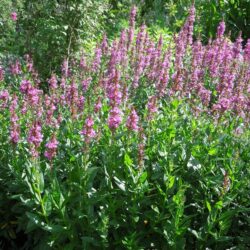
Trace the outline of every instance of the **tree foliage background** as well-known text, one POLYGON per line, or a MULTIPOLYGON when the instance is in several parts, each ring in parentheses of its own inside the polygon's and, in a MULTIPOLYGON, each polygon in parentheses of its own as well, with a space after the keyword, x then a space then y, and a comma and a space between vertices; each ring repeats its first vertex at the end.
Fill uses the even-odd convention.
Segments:
MULTIPOLYGON (((0 55, 22 56, 27 53, 32 55, 36 68, 43 77, 44 80, 48 78, 51 73, 59 70, 63 59, 68 58, 79 51, 83 45, 88 48, 93 46, 93 41, 97 40, 105 30, 108 34, 108 37, 113 38, 121 29, 127 21, 128 12, 132 5, 137 5, 139 9, 138 23, 146 23, 150 30, 152 35, 163 33, 167 33, 177 32, 183 23, 187 14, 188 9, 193 1, 189 0, 117 0, 38 0, 34 1, 26 0, 1 0, 0 29, 1 36, 0 41, 0 55), (16 11, 18 15, 18 19, 16 23, 12 22, 10 15, 11 11, 16 11)), ((243 38, 246 39, 250 34, 250 0, 225 0, 221 1, 215 0, 197 0, 195 3, 199 22, 196 26, 196 36, 202 34, 201 37, 205 43, 211 37, 215 35, 216 28, 220 20, 224 19, 227 24, 227 30, 230 30, 234 39, 238 36, 239 32, 242 31, 243 38)))

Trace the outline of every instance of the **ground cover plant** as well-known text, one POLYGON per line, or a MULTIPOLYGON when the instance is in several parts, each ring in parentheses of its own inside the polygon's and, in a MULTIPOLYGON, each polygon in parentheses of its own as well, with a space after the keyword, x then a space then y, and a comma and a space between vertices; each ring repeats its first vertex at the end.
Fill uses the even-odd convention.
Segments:
POLYGON ((204 46, 198 38, 192 39, 195 19, 195 7, 191 6, 189 15, 180 32, 165 42, 161 36, 156 43, 150 38, 145 25, 135 28, 136 8, 132 8, 128 27, 122 31, 118 39, 109 42, 105 35, 92 54, 82 51, 80 58, 64 59, 60 76, 53 73, 48 81, 48 87, 42 87, 30 55, 20 60, 13 58, 0 64, 0 181, 1 245, 2 249, 213 249, 246 249, 250 247, 249 237, 250 209, 249 197, 250 181, 249 165, 250 153, 249 127, 250 89, 250 40, 242 47, 241 33, 234 42, 225 34, 225 24, 222 20, 218 27, 216 38, 204 46), (24 238, 22 243, 14 240, 24 238))

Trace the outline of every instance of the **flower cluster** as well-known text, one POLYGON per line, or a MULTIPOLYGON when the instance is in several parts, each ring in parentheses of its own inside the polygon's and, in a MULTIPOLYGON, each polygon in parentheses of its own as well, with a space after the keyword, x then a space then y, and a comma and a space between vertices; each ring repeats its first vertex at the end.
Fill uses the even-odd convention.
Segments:
POLYGON ((108 124, 109 128, 113 131, 118 128, 119 124, 120 125, 122 121, 122 116, 123 114, 121 110, 117 107, 113 107, 110 111, 109 113, 108 124))
POLYGON ((56 156, 57 146, 58 148, 58 142, 56 138, 56 136, 57 135, 53 134, 52 138, 47 142, 45 146, 46 148, 46 150, 44 154, 46 158, 50 161, 56 156))
POLYGON ((19 119, 17 114, 16 111, 18 104, 18 97, 15 95, 14 95, 9 109, 11 117, 10 120, 10 139, 13 144, 17 144, 19 140, 20 136, 20 125, 18 123, 19 119))
POLYGON ((30 128, 27 140, 30 145, 31 149, 31 153, 34 158, 38 157, 39 156, 39 152, 38 150, 40 145, 43 140, 42 129, 41 125, 39 121, 35 121, 32 125, 32 127, 30 128))
POLYGON ((11 18, 15 23, 17 20, 17 13, 16 12, 12 12, 11 14, 11 18))
POLYGON ((81 132, 82 135, 84 136, 86 144, 87 143, 89 143, 91 139, 95 137, 96 135, 96 133, 94 129, 93 128, 94 122, 92 118, 90 117, 88 117, 85 121, 85 123, 82 131, 81 132))
POLYGON ((128 129, 134 131, 138 131, 139 128, 138 125, 139 118, 135 109, 133 108, 127 120, 127 121, 126 125, 128 129))
MULTIPOLYGON (((249 121, 250 117, 250 38, 243 48, 241 34, 233 43, 225 33, 226 28, 223 20, 218 26, 216 38, 203 45, 199 38, 194 39, 195 7, 191 6, 189 16, 179 33, 174 35, 173 39, 165 41, 165 36, 160 36, 157 42, 150 37, 145 25, 140 26, 136 34, 136 6, 131 10, 128 28, 122 30, 120 36, 109 44, 106 34, 89 56, 83 51, 80 58, 67 59, 63 61, 61 75, 52 74, 48 82, 49 91, 43 92, 39 87, 40 81, 30 56, 25 56, 25 66, 19 60, 12 61, 7 68, 0 66, 0 109, 10 106, 10 140, 16 144, 26 140, 20 136, 28 134, 27 140, 30 146, 33 158, 43 155, 51 161, 56 155, 58 143, 54 134, 45 146, 46 150, 44 154, 39 153, 40 144, 43 142, 42 127, 51 134, 51 129, 56 133, 68 122, 72 128, 77 129, 84 124, 82 131, 76 131, 83 136, 86 143, 99 140, 100 135, 95 131, 103 131, 105 126, 111 130, 113 134, 124 129, 138 132, 140 128, 145 129, 148 123, 154 119, 166 101, 172 98, 184 99, 195 113, 206 112, 218 118, 228 111, 249 121), (19 84, 19 93, 4 81, 8 78, 19 84), (20 125, 25 120, 25 126, 20 125)), ((140 158, 143 158, 144 141, 140 146, 140 158)), ((17 17, 13 14, 12 20, 17 20, 17 17)), ((139 136, 137 132, 133 136, 139 136)))

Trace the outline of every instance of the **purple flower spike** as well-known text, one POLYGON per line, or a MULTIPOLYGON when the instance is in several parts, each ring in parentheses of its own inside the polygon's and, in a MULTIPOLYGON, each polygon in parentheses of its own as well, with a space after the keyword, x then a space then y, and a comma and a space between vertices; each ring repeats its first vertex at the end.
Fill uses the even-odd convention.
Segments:
POLYGON ((122 114, 123 114, 121 110, 117 107, 113 107, 110 111, 108 121, 108 125, 111 130, 113 130, 117 129, 120 124, 121 124, 122 120, 122 114))
POLYGON ((93 127, 94 123, 93 119, 90 117, 88 117, 85 121, 85 123, 82 131, 81 132, 82 135, 84 136, 86 144, 87 143, 89 143, 92 138, 95 138, 96 134, 96 133, 93 127))
POLYGON ((128 129, 134 131, 138 131, 139 128, 138 125, 139 118, 135 109, 133 108, 128 118, 126 125, 128 129))
POLYGON ((56 137, 54 133, 51 139, 47 144, 46 142, 45 148, 46 146, 46 151, 45 151, 44 155, 50 162, 56 155, 56 153, 58 145, 59 144, 57 140, 56 141, 56 137))

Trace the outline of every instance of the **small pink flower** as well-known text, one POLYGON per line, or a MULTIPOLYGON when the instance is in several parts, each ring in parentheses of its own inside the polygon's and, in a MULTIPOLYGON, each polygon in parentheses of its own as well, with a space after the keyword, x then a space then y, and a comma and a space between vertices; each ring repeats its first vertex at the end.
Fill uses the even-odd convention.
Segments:
POLYGON ((19 118, 18 117, 16 113, 16 111, 18 104, 18 97, 15 95, 14 95, 9 108, 10 114, 10 122, 11 120, 10 129, 10 139, 13 144, 17 144, 19 140, 20 136, 20 125, 18 123, 19 118))
POLYGON ((52 74, 51 78, 48 80, 49 86, 51 89, 56 89, 57 87, 57 78, 55 74, 52 74))
POLYGON ((19 61, 17 59, 16 62, 10 65, 10 71, 12 75, 17 75, 21 74, 22 70, 21 72, 21 65, 19 61))
POLYGON ((9 92, 6 90, 4 90, 0 92, 0 101, 2 101, 2 105, 1 103, 0 108, 4 108, 8 106, 7 105, 9 98, 9 92))
POLYGON ((78 111, 81 112, 83 111, 85 102, 85 97, 84 96, 80 96, 78 100, 77 107, 78 105, 78 111))
POLYGON ((96 135, 96 133, 94 129, 93 128, 94 122, 92 118, 90 117, 88 117, 85 121, 85 122, 82 132, 81 130, 81 134, 85 137, 85 140, 88 144, 90 141, 90 139, 94 138, 96 135))
POLYGON ((128 129, 134 131, 138 131, 139 128, 138 125, 139 118, 135 109, 133 108, 128 118, 126 125, 128 129))
POLYGON ((97 114, 98 113, 102 107, 102 104, 101 99, 99 96, 96 105, 95 103, 94 110, 97 114))
POLYGON ((88 78, 82 81, 82 87, 84 92, 86 92, 88 89, 92 79, 91 77, 89 78, 88 78))
POLYGON ((120 124, 122 121, 122 114, 123 114, 121 110, 117 107, 113 107, 110 111, 109 117, 108 120, 108 125, 111 130, 113 130, 117 129, 120 124))
POLYGON ((39 96, 41 93, 41 91, 40 90, 33 87, 30 88, 30 90, 29 88, 27 93, 29 101, 32 106, 35 106, 39 104, 39 96))
POLYGON ((26 79, 22 80, 20 87, 20 91, 23 93, 27 94, 30 89, 31 91, 32 87, 31 82, 28 80, 24 80, 26 79))
POLYGON ((31 147, 31 155, 36 158, 37 156, 38 158, 39 154, 38 149, 43 139, 42 130, 42 128, 40 122, 36 121, 32 124, 32 126, 29 131, 27 140, 31 147))
POLYGON ((221 38, 222 37, 224 33, 226 28, 225 23, 224 21, 221 21, 218 26, 217 29, 217 38, 221 38))
POLYGON ((153 96, 149 97, 147 106, 148 114, 148 119, 151 120, 155 112, 156 113, 158 111, 157 104, 157 100, 156 96, 153 96))
POLYGON ((69 76, 70 72, 69 67, 69 63, 67 59, 66 58, 63 62, 62 67, 61 66, 63 76, 66 78, 69 76))
POLYGON ((46 150, 44 154, 44 155, 47 159, 51 161, 56 155, 56 151, 58 146, 58 140, 57 142, 56 138, 55 134, 54 134, 49 142, 46 143, 45 148, 46 146, 46 150))
POLYGON ((132 28, 135 24, 135 19, 137 11, 137 9, 135 5, 133 5, 130 11, 130 25, 132 28))
POLYGON ((81 69, 85 69, 87 65, 86 64, 85 58, 83 54, 80 60, 80 65, 79 65, 81 69))
POLYGON ((221 106, 223 110, 227 110, 229 108, 230 104, 230 100, 226 98, 221 98, 219 101, 219 103, 221 106))
POLYGON ((20 138, 20 134, 19 127, 16 123, 15 126, 14 125, 10 132, 10 135, 11 141, 13 144, 17 144, 20 138))
POLYGON ((11 14, 11 18, 13 21, 17 21, 17 13, 16 12, 12 12, 11 14))
POLYGON ((4 70, 0 65, 0 83, 3 79, 4 81, 4 77, 5 73, 4 70))

